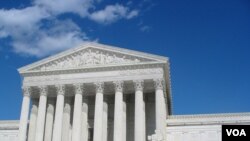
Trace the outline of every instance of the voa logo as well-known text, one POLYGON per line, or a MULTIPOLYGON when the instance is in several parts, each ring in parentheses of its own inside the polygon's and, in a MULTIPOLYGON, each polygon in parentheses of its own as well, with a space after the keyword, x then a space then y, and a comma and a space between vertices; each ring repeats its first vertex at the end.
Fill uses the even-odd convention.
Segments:
POLYGON ((244 129, 226 129, 226 132, 228 136, 246 136, 246 133, 244 129))
POLYGON ((250 125, 222 125, 222 141, 232 141, 230 140, 239 141, 250 141, 250 125))

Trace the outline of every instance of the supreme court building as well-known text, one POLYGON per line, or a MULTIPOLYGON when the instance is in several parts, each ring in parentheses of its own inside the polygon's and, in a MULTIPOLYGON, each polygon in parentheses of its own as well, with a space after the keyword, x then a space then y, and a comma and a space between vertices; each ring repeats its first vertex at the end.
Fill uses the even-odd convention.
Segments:
POLYGON ((14 121, 0 121, 0 141, 147 141, 145 140, 155 141, 221 141, 221 124, 250 124, 250 113, 220 114, 196 115, 172 115, 172 103, 169 62, 168 58, 150 54, 94 43, 87 43, 23 67, 18 70, 22 77, 22 85, 23 95, 20 120, 14 121))

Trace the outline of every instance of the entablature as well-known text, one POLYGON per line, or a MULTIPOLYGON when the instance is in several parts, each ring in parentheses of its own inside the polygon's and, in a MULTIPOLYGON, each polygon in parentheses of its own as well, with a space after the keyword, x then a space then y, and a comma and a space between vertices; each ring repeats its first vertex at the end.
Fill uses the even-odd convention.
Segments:
POLYGON ((115 70, 104 71, 88 72, 68 73, 62 74, 51 74, 45 75, 25 76, 23 79, 23 86, 33 86, 48 85, 63 84, 84 83, 89 83, 101 81, 105 82, 121 80, 123 81, 127 81, 139 79, 153 79, 162 78, 164 77, 164 73, 162 68, 147 68, 143 69, 139 69, 115 70))

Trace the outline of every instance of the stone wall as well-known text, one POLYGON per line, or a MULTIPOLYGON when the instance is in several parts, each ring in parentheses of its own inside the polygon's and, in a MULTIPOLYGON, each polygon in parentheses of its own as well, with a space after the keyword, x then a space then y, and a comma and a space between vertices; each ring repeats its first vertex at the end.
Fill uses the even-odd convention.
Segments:
POLYGON ((236 113, 234 114, 219 114, 197 115, 185 115, 169 116, 167 120, 166 119, 167 125, 167 131, 166 135, 167 137, 167 141, 217 141, 221 141, 221 125, 226 124, 243 124, 250 125, 250 113, 236 113))
MULTIPOLYGON (((197 115, 181 115, 169 116, 167 120, 166 119, 167 126, 166 130, 167 129, 166 133, 167 141, 184 141, 182 140, 189 141, 221 141, 221 125, 224 124, 245 124, 250 125, 250 113, 237 113, 235 114, 219 114, 197 115)), ((18 128, 19 122, 18 120, 14 120, 12 121, 0 121, 0 141, 18 141, 18 128)))
POLYGON ((19 121, 17 120, 9 121, 10 120, 6 121, 0 121, 0 141, 18 141, 18 131, 19 121))

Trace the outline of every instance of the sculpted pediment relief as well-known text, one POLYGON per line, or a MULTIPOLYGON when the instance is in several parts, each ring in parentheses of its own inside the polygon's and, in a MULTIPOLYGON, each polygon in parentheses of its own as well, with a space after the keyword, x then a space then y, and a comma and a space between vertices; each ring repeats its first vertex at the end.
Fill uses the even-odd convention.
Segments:
POLYGON ((120 65, 133 65, 150 62, 166 62, 166 58, 163 57, 150 54, 134 51, 111 46, 104 45, 96 43, 88 43, 90 44, 85 44, 80 46, 77 48, 73 48, 63 52, 44 59, 42 60, 21 68, 19 70, 20 73, 42 71, 58 70, 73 69, 89 68, 96 67, 115 66, 120 65))
POLYGON ((77 68, 85 67, 98 66, 104 65, 121 64, 133 64, 143 62, 148 62, 153 61, 148 59, 139 57, 126 55, 113 52, 110 52, 98 49, 91 48, 87 48, 79 52, 74 53, 70 55, 60 58, 42 65, 36 67, 30 70, 54 70, 58 69, 77 68))

